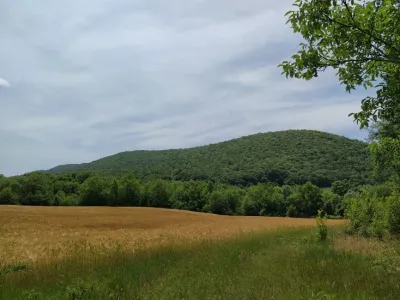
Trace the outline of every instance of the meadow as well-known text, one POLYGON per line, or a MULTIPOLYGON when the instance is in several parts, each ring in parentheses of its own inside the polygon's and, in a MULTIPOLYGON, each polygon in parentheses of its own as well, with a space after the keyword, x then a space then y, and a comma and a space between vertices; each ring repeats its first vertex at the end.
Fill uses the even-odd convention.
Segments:
POLYGON ((221 216, 210 214, 151 208, 55 207, 3 206, 0 210, 0 299, 400 299, 399 242, 392 241, 383 243, 375 240, 346 236, 343 232, 344 220, 328 220, 329 238, 324 243, 316 238, 315 220, 297 218, 221 216))

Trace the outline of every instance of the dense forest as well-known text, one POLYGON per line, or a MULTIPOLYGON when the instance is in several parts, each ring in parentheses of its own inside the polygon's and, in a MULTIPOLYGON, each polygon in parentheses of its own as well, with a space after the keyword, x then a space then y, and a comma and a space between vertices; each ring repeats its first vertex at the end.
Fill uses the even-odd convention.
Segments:
POLYGON ((171 208, 230 215, 252 215, 306 217, 315 216, 318 210, 323 209, 328 215, 343 216, 344 206, 343 195, 354 189, 349 181, 339 181, 334 183, 332 189, 322 189, 308 182, 302 185, 279 185, 272 183, 265 184, 261 183, 250 187, 243 188, 207 181, 171 181, 158 179, 146 181, 137 180, 130 173, 122 176, 111 176, 90 172, 66 173, 58 175, 40 172, 34 172, 21 176, 0 178, 0 204, 12 204, 44 206, 72 206, 76 205, 91 206, 141 206, 171 208))
POLYGON ((344 137, 323 132, 307 130, 289 130, 276 132, 261 133, 210 145, 186 149, 151 151, 139 151, 123 152, 88 163, 77 165, 62 165, 47 171, 51 173, 57 173, 83 171, 95 171, 110 175, 120 175, 126 172, 130 173, 136 178, 142 180, 158 179, 187 181, 192 180, 203 180, 228 184, 243 187, 261 183, 275 182, 280 185, 289 184, 303 184, 308 181, 320 187, 329 187, 335 181, 347 179, 357 184, 369 183, 370 169, 369 153, 366 148, 366 144, 357 140, 351 140, 344 137))

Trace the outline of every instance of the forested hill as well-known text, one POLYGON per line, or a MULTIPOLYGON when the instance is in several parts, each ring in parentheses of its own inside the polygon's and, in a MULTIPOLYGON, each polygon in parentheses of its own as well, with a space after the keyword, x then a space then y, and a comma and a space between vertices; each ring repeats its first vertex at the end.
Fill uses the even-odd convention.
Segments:
POLYGON ((310 181, 319 186, 328 186, 334 181, 344 179, 351 179, 359 183, 363 183, 368 179, 370 172, 369 154, 365 143, 340 136, 323 132, 307 130, 290 130, 275 132, 261 133, 210 145, 184 149, 123 152, 88 163, 77 165, 65 165, 56 167, 47 171, 53 173, 79 171, 98 171, 110 174, 116 174, 130 171, 139 179, 152 179, 157 178, 179 180, 199 179, 217 181, 237 185, 247 185, 255 183, 268 181, 292 184, 310 181))

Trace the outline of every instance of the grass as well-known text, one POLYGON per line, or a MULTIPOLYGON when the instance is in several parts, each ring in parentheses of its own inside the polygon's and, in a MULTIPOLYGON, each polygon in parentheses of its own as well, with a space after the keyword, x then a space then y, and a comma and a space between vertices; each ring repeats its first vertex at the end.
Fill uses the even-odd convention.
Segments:
POLYGON ((84 246, 85 251, 76 251, 76 255, 64 260, 45 264, 31 265, 24 269, 0 276, 0 299, 206 299, 397 299, 400 294, 400 271, 387 266, 398 261, 381 261, 377 248, 378 243, 363 244, 363 252, 358 248, 344 247, 348 242, 350 247, 353 241, 344 237, 339 229, 330 232, 331 239, 325 242, 319 242, 316 238, 315 228, 292 229, 294 228, 267 232, 248 233, 241 236, 225 240, 208 240, 196 241, 185 244, 171 244, 132 253, 129 249, 120 248, 111 250, 84 246))
POLYGON ((328 240, 318 241, 315 219, 304 219, 218 216, 179 211, 142 208, 53 208, 3 207, 0 212, 0 299, 65 299, 69 300, 136 299, 350 299, 400 299, 400 242, 392 241, 382 242, 346 236, 341 228, 342 220, 328 220, 328 240))
MULTIPOLYGON (((39 207, 17 206, 0 206, 0 267, 7 265, 23 262, 30 263, 62 258, 71 255, 71 244, 88 244, 92 246, 111 247, 118 245, 131 249, 156 246, 173 241, 179 243, 189 240, 220 239, 251 231, 270 230, 280 227, 294 227, 315 226, 315 221, 310 219, 274 218, 222 216, 176 210, 148 208, 94 207, 39 207)), ((331 220, 329 224, 344 224, 342 220, 331 220)))

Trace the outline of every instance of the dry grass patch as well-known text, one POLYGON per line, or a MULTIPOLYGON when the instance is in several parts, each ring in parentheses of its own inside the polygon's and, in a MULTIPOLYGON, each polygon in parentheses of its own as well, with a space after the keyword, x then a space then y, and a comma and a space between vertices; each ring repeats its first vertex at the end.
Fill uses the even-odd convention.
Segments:
POLYGON ((372 238, 366 238, 358 236, 341 236, 336 237, 334 240, 334 249, 340 251, 357 254, 361 254, 370 257, 373 263, 370 267, 384 268, 387 273, 396 273, 400 272, 400 242, 397 240, 388 240, 382 241, 372 238))
MULTIPOLYGON (((281 227, 294 227, 315 226, 315 219, 308 219, 222 216, 185 211, 149 208, 139 208, 81 207, 39 207, 17 206, 2 206, 0 212, 0 266, 13 261, 30 261, 47 260, 67 255, 67 249, 71 249, 71 244, 90 246, 114 247, 120 245, 134 249, 159 245, 164 242, 200 240, 224 238, 246 232, 258 230, 269 230, 281 227)), ((333 225, 343 224, 342 220, 329 220, 328 224, 333 225)))
POLYGON ((383 244, 379 241, 375 239, 364 238, 357 236, 341 236, 334 239, 334 249, 349 252, 367 254, 375 253, 382 248, 383 244))

